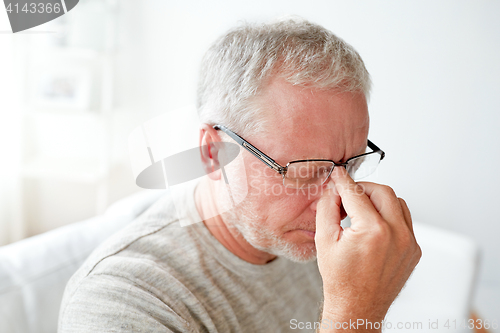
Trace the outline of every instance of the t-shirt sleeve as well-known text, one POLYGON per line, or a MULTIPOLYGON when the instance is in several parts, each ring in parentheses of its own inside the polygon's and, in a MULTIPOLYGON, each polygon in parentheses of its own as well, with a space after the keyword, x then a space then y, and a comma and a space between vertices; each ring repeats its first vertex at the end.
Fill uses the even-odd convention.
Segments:
POLYGON ((199 331, 185 319, 180 316, 161 300, 149 291, 124 278, 111 275, 100 274, 85 277, 73 293, 65 302, 60 312, 58 332, 63 333, 76 332, 80 333, 87 332, 194 332, 199 331))

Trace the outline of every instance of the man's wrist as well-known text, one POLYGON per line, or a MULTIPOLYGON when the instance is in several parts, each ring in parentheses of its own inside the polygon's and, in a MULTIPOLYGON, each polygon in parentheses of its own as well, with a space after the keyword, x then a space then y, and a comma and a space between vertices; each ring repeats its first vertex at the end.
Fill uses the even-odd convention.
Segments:
POLYGON ((333 305, 325 301, 323 306, 319 332, 323 333, 330 332, 381 332, 383 325, 383 320, 385 316, 375 315, 372 310, 364 309, 361 306, 353 309, 349 309, 348 306, 342 307, 337 304, 333 305))

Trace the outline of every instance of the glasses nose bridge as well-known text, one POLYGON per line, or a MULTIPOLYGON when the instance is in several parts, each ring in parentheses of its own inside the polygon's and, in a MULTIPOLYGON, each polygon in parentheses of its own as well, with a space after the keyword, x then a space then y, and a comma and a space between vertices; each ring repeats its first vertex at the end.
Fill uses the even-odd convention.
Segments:
POLYGON ((336 167, 340 166, 347 170, 347 166, 348 164, 347 162, 343 163, 339 163, 332 161, 334 166, 333 167, 330 171, 328 175, 323 182, 322 185, 326 183, 330 177, 332 173, 335 168, 336 167))
POLYGON ((341 163, 333 162, 335 168, 337 166, 341 166, 345 168, 346 168, 348 164, 347 162, 341 163))

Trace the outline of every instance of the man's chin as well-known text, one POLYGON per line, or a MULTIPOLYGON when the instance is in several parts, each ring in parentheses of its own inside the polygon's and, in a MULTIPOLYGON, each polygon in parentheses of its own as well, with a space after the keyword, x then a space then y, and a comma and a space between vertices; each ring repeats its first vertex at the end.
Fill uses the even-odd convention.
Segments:
POLYGON ((283 257, 289 260, 299 263, 307 263, 316 260, 316 248, 314 243, 306 243, 296 244, 292 242, 288 242, 281 240, 269 247, 265 247, 253 246, 260 250, 275 255, 279 257, 283 257))
POLYGON ((272 254, 279 257, 283 257, 289 260, 300 263, 306 263, 314 261, 316 258, 316 247, 314 241, 314 236, 304 232, 302 235, 299 231, 292 233, 294 238, 282 235, 279 237, 263 230, 259 228, 244 224, 234 223, 233 225, 242 237, 251 245, 258 250, 272 254), (296 238, 297 235, 301 237, 296 238))
MULTIPOLYGON (((281 256, 292 261, 299 263, 308 263, 313 261, 316 260, 316 250, 314 244, 313 245, 314 249, 310 249, 296 248, 285 249, 281 251, 281 256)), ((275 255, 280 256, 280 253, 275 255)), ((304 245, 301 246, 304 247, 304 245)))

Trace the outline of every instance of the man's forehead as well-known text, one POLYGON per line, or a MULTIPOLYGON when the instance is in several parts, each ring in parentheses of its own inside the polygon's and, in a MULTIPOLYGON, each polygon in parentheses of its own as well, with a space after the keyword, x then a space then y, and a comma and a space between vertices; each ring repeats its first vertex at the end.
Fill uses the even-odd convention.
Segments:
MULTIPOLYGON (((298 158, 328 158, 343 158, 340 154, 356 153, 366 142, 366 137, 368 133, 369 120, 366 102, 363 93, 356 93, 317 89, 308 87, 294 86, 283 80, 277 79, 268 84, 259 98, 259 106, 262 110, 266 120, 266 132, 263 136, 270 142, 279 143, 280 147, 272 146, 273 151, 278 149, 283 153, 292 154, 298 158)), ((266 144, 267 147, 273 144, 266 144)))
POLYGON ((366 100, 362 92, 344 92, 337 89, 323 89, 293 85, 280 78, 273 80, 267 84, 258 98, 258 104, 266 111, 265 115, 268 120, 274 120, 278 125, 283 124, 288 124, 287 120, 296 122, 305 121, 312 123, 322 123, 330 121, 337 124, 350 123, 361 123, 366 121, 368 116, 367 111, 366 100))

